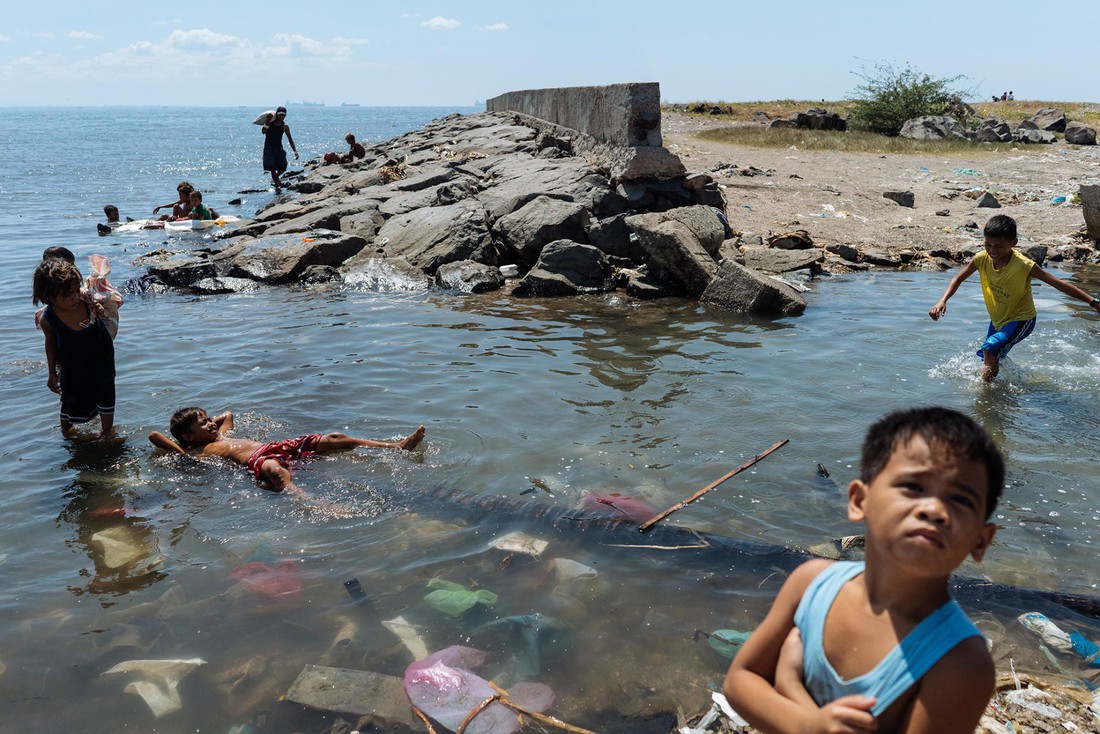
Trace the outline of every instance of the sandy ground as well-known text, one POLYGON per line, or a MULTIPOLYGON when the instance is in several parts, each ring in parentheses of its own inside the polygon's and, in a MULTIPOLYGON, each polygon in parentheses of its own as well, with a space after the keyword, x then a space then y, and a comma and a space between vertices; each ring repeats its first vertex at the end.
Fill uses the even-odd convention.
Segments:
POLYGON ((819 246, 840 243, 896 251, 908 249, 927 250, 971 241, 981 233, 964 227, 970 221, 982 225, 992 214, 1005 213, 1017 219, 1021 240, 1056 246, 1082 242, 1072 235, 1085 224, 1080 206, 1051 204, 1052 197, 1073 195, 1081 183, 1100 183, 1100 146, 1072 146, 1061 141, 1050 145, 1004 147, 1000 153, 952 156, 888 155, 789 149, 766 149, 716 143, 696 138, 698 131, 732 124, 710 118, 665 111, 662 124, 665 146, 679 155, 690 171, 710 172, 725 190, 732 227, 762 234, 804 228, 819 246), (977 187, 993 191, 1003 206, 999 209, 980 208, 962 192, 977 187), (913 191, 916 205, 908 209, 882 196, 886 190, 913 191), (731 164, 737 167, 715 173, 718 164, 731 164), (741 174, 752 167, 762 172, 755 175, 741 174))

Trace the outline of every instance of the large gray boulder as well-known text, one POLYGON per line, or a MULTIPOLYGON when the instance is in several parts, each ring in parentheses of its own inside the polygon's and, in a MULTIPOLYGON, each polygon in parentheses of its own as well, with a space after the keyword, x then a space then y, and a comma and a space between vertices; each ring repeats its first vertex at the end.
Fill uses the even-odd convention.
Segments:
POLYGON ((1065 141, 1070 144, 1079 145, 1095 145, 1097 136, 1094 128, 1077 121, 1068 122, 1064 130, 1065 141))
POLYGON ((809 268, 815 268, 825 260, 824 251, 817 248, 802 250, 787 250, 777 249, 760 246, 742 246, 741 251, 745 266, 753 270, 775 273, 780 273, 809 268))
POLYGON ((898 134, 902 137, 925 140, 940 139, 968 139, 966 127, 950 116, 921 116, 906 121, 898 134))
POLYGON ((1064 111, 1053 108, 1044 107, 1035 112, 1029 119, 1038 129, 1053 132, 1062 132, 1066 129, 1067 121, 1064 111))
POLYGON ((589 211, 583 205, 540 195, 516 211, 502 217, 496 222, 494 229, 500 240, 514 251, 527 264, 535 264, 544 246, 550 242, 563 239, 587 243, 587 229, 590 219, 589 211))
POLYGON ((182 288, 189 287, 200 280, 224 276, 228 271, 231 263, 235 257, 245 250, 245 243, 235 243, 219 250, 197 250, 185 254, 172 256, 165 261, 151 265, 148 271, 155 281, 174 288, 182 288))
POLYGON ((381 247, 388 257, 402 257, 429 274, 434 274, 440 265, 461 260, 472 260, 491 265, 497 264, 497 253, 493 243, 485 213, 479 206, 465 202, 446 206, 421 209, 391 218, 379 229, 374 245, 381 247))
POLYGON ((623 213, 607 218, 591 221, 587 233, 587 241, 610 256, 631 258, 640 257, 641 253, 640 247, 631 244, 631 232, 625 221, 629 214, 623 213))
POLYGON ((227 274, 232 277, 247 278, 275 284, 291 282, 310 266, 321 265, 336 267, 365 248, 368 242, 363 238, 331 230, 313 230, 308 237, 292 234, 261 237, 246 243, 243 250, 231 261, 227 274))
POLYGON ((1052 132, 1038 129, 1026 128, 1021 125, 1013 131, 1013 140, 1020 143, 1029 144, 1049 144, 1056 142, 1056 135, 1052 132))
POLYGON ((1079 185, 1078 194, 1082 207, 1086 228, 1086 235, 1093 240, 1100 240, 1100 184, 1079 185))
POLYGON ((551 159, 511 156, 494 159, 484 170, 484 190, 477 194, 477 199, 483 203, 493 221, 514 211, 541 195, 579 203, 596 216, 609 216, 625 210, 625 200, 611 189, 607 178, 590 166, 583 159, 572 157, 551 159))
POLYGON ((980 142, 1010 142, 1012 139, 1012 131, 1009 125, 1002 120, 992 119, 987 119, 977 129, 975 139, 980 142))
POLYGON ((806 303, 799 293, 784 283, 751 270, 735 262, 727 260, 722 265, 715 279, 700 297, 700 301, 728 310, 743 313, 762 315, 800 315, 805 309, 806 303))
POLYGON ((717 272, 718 266, 713 256, 709 253, 689 226, 682 221, 666 218, 659 214, 645 214, 628 217, 625 221, 637 238, 648 259, 660 271, 667 273, 681 285, 690 295, 697 296, 704 291, 717 272))
POLYGON ((340 218, 338 229, 344 233, 359 236, 370 241, 385 222, 385 218, 377 208, 363 210, 353 214, 346 214, 340 218))
POLYGON ((559 239, 544 247, 535 267, 517 283, 512 295, 519 297, 535 297, 573 295, 603 292, 613 290, 612 269, 605 254, 593 246, 559 239))
POLYGON ((340 268, 345 286, 352 289, 376 291, 425 291, 431 286, 430 277, 403 258, 385 258, 372 251, 365 250, 347 262, 340 268))
POLYGON ((430 187, 408 192, 403 192, 382 203, 379 207, 380 212, 387 218, 425 208, 443 206, 454 204, 474 196, 478 190, 478 186, 467 178, 463 177, 457 179, 440 182, 430 187))
POLYGON ((499 268, 468 260, 442 264, 436 272, 436 281, 440 287, 449 290, 475 294, 498 290, 505 284, 505 279, 499 268))

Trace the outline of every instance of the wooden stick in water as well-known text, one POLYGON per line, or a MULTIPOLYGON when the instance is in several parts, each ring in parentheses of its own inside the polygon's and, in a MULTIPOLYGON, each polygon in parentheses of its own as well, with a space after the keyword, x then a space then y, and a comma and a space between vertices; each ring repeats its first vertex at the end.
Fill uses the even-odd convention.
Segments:
POLYGON ((741 472, 755 464, 773 452, 789 442, 789 439, 783 439, 730 472, 699 490, 690 497, 673 506, 639 526, 639 532, 645 533, 654 525, 676 511, 695 501, 704 494, 741 472))

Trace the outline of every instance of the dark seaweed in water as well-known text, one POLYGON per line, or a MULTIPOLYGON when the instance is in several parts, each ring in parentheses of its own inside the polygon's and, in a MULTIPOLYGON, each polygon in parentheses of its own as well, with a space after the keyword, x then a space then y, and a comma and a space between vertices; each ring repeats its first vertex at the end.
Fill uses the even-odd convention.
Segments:
MULTIPOLYGON (((479 519, 490 516, 497 520, 512 520, 525 526, 555 533, 562 539, 575 538, 588 543, 629 547, 642 551, 650 547, 665 560, 672 555, 678 568, 741 576, 758 574, 763 578, 778 569, 788 573, 800 564, 814 557, 807 550, 776 545, 760 541, 722 536, 664 523, 655 524, 646 534, 639 533, 638 524, 619 515, 608 515, 561 507, 533 500, 515 500, 504 497, 453 490, 418 490, 415 500, 418 510, 424 501, 461 514, 467 513, 479 519)), ((972 611, 997 610, 1014 616, 1025 611, 1054 610, 1064 619, 1067 610, 1085 617, 1100 619, 1100 597, 1015 586, 956 574, 952 582, 952 593, 963 607, 972 611)))

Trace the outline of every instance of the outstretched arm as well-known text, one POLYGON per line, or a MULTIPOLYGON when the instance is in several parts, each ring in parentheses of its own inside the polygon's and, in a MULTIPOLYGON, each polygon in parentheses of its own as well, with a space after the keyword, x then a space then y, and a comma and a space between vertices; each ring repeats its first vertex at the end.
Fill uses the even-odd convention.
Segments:
POLYGON ((151 443, 158 448, 183 455, 188 456, 187 452, 172 439, 166 435, 156 431, 152 431, 148 437, 151 443))
POLYGON ((955 293, 963 282, 978 270, 973 260, 972 260, 965 266, 953 277, 940 300, 929 310, 929 316, 935 321, 945 314, 947 309, 947 302, 955 293))
POLYGON ((1047 272, 1037 265, 1033 265, 1030 276, 1053 287, 1066 295, 1085 302, 1096 311, 1100 312, 1100 302, 1096 302, 1092 295, 1086 292, 1080 288, 1056 277, 1047 272))

